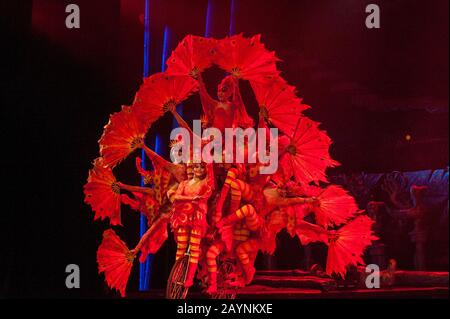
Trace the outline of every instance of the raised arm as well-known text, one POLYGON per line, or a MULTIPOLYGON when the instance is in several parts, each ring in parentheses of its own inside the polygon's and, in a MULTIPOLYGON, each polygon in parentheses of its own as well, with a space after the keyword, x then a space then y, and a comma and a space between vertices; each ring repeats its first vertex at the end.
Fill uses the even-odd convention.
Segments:
POLYGON ((189 133, 191 138, 191 141, 194 141, 194 138, 199 140, 199 143, 201 143, 201 137, 200 137, 193 132, 189 126, 185 121, 178 113, 175 109, 173 110, 171 110, 171 112, 177 121, 180 126, 181 127, 185 128, 189 133))
POLYGON ((162 157, 149 148, 144 144, 143 147, 145 153, 151 160, 155 170, 161 169, 160 170, 164 169, 171 173, 175 179, 179 182, 183 181, 185 178, 185 170, 183 165, 179 164, 175 164, 166 160, 162 157))
POLYGON ((133 192, 146 193, 144 194, 154 195, 154 191, 152 188, 146 187, 135 186, 129 185, 119 182, 116 184, 122 189, 133 192))
POLYGON ((271 205, 281 207, 300 204, 311 204, 316 202, 316 199, 311 197, 284 197, 279 194, 277 189, 275 188, 266 188, 263 192, 266 200, 269 205, 271 205))
POLYGON ((233 77, 232 76, 233 85, 233 89, 232 102, 234 103, 238 103, 243 105, 244 104, 240 93, 239 86, 239 80, 233 77))
POLYGON ((253 119, 247 114, 245 105, 241 96, 239 88, 239 84, 238 79, 233 78, 234 88, 232 99, 232 103, 234 107, 233 110, 234 114, 234 118, 237 123, 233 123, 237 125, 244 128, 253 127, 254 123, 253 119))
POLYGON ((213 112, 218 103, 218 101, 217 101, 211 97, 207 91, 201 75, 200 73, 198 77, 199 88, 199 92, 203 111, 208 118, 208 119, 212 119, 213 115, 213 112))
POLYGON ((189 131, 189 132, 192 137, 193 133, 192 130, 182 117, 180 116, 176 110, 171 110, 171 112, 177 121, 180 127, 184 128, 189 131))
POLYGON ((190 127, 178 113, 176 109, 176 105, 174 104, 169 104, 171 105, 167 107, 167 111, 171 112, 172 114, 175 118, 180 126, 188 130, 189 131, 191 136, 193 135, 193 133, 190 127))

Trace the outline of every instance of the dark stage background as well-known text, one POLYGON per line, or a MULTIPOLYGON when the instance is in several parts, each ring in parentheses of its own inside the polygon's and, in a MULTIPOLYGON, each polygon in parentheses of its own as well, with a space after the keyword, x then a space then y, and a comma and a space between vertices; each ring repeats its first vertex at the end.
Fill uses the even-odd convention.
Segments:
MULTIPOLYGON (((93 222, 93 213, 83 201, 82 188, 92 161, 98 154, 97 142, 111 112, 119 111, 121 104, 130 104, 142 78, 143 48, 143 0, 35 0, 31 1, 4 1, 0 11, 4 17, 1 27, 2 112, 3 160, 2 170, 3 192, 2 232, 5 236, 0 262, 0 297, 98 297, 113 296, 105 288, 97 271, 95 252, 107 223, 93 222), (81 271, 81 289, 67 290, 64 284, 66 264, 79 264, 81 271), (81 10, 81 29, 65 28, 65 5, 77 3, 81 10)), ((408 1, 404 0, 374 1, 323 1, 248 0, 236 2, 236 31, 249 35, 261 33, 263 42, 284 61, 279 64, 285 78, 298 88, 299 93, 312 108, 308 113, 311 118, 321 122, 333 140, 332 155, 344 165, 332 174, 375 173, 432 169, 445 169, 448 165, 448 1, 408 1), (366 4, 376 2, 381 8, 381 30, 369 30, 364 25, 366 4)), ((171 32, 169 44, 171 49, 188 33, 204 35, 207 1, 151 0, 150 73, 160 71, 164 27, 169 25, 171 32)), ((156 256, 152 287, 163 287, 173 260, 173 243, 168 243, 156 256)), ((222 37, 227 34, 230 17, 230 2, 215 0, 212 9, 212 37, 222 37)), ((138 215, 123 213, 127 232, 119 231, 128 244, 138 241, 138 215)), ((280 253, 278 264, 284 268, 300 267, 299 258, 291 259, 280 253)), ((166 116, 153 131, 168 135, 172 119, 166 116)), ((197 115, 199 102, 194 97, 185 106, 188 118, 197 115)), ((244 96, 251 114, 257 114, 256 105, 244 84, 244 96)), ((282 246, 303 253, 297 242, 285 239, 282 246)), ((137 290, 137 274, 136 270, 129 285, 129 290, 137 290)), ((133 160, 118 173, 123 176, 132 171, 133 160)))

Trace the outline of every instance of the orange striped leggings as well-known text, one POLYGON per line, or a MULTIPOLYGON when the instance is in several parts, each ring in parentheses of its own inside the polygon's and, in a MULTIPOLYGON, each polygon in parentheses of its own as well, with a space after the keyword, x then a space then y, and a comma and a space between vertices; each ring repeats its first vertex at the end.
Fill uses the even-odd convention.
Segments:
MULTIPOLYGON (((245 225, 243 229, 241 222, 237 221, 238 224, 234 224, 233 237, 235 243, 241 243, 236 245, 235 253, 242 264, 248 264, 250 259, 249 253, 253 253, 256 241, 253 239, 249 239, 250 231, 254 231, 258 229, 260 225, 260 220, 253 206, 251 205, 245 205, 237 210, 232 217, 241 220, 245 217, 245 225)), ((216 241, 211 245, 206 254, 206 260, 208 272, 217 272, 217 256, 225 249, 225 244, 221 241, 216 241)))
POLYGON ((241 180, 237 178, 237 169, 233 168, 228 170, 227 174, 222 191, 222 196, 226 196, 230 190, 231 191, 230 212, 234 212, 239 208, 242 197, 245 200, 249 200, 253 197, 253 193, 251 189, 250 185, 241 180))
MULTIPOLYGON (((249 239, 243 242, 242 242, 236 246, 235 250, 236 256, 241 264, 245 266, 255 261, 258 250, 258 241, 255 239, 249 239)), ((207 269, 209 273, 216 272, 217 270, 217 256, 224 250, 225 246, 223 242, 217 241, 211 245, 206 254, 207 269)))
POLYGON ((246 241, 241 243, 237 246, 235 251, 238 259, 243 266, 245 266, 251 263, 252 267, 254 262, 255 261, 258 250, 258 240, 254 239, 249 239, 246 241))
POLYGON ((200 254, 200 243, 203 235, 201 229, 195 228, 190 229, 190 230, 185 227, 181 227, 177 229, 176 236, 177 245, 176 260, 182 257, 186 252, 187 247, 190 245, 190 263, 195 263, 197 265, 200 254))

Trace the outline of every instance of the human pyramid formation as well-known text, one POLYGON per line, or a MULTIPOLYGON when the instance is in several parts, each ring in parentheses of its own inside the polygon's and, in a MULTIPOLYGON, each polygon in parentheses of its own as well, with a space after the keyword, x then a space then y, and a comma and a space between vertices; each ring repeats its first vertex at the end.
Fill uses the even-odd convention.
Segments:
MULTIPOLYGON (((371 231, 373 221, 359 210, 354 198, 339 186, 328 184, 325 169, 339 165, 329 155, 331 140, 316 122, 302 114, 308 108, 296 94, 296 90, 281 77, 276 65, 278 60, 273 52, 268 51, 260 41, 260 36, 246 37, 235 35, 220 40, 188 35, 179 44, 167 61, 167 71, 146 77, 136 95, 132 106, 122 106, 122 110, 111 115, 100 139, 100 157, 95 160, 84 189, 85 199, 95 213, 94 219, 109 219, 112 226, 121 226, 121 205, 125 204, 146 216, 149 228, 135 248, 130 250, 111 228, 106 230, 97 253, 99 272, 104 272, 106 281, 110 287, 118 290, 124 296, 133 261, 140 252, 139 260, 144 263, 148 254, 155 253, 168 237, 168 224, 173 232, 177 245, 176 259, 180 260, 188 251, 189 257, 184 284, 186 288, 192 286, 196 273, 205 285, 207 293, 214 294, 217 289, 217 272, 220 256, 226 254, 235 258, 236 264, 234 286, 244 286, 251 282, 255 272, 254 264, 258 251, 273 254, 276 247, 276 234, 285 228, 291 236, 298 236, 303 245, 313 242, 322 242, 328 246, 326 273, 345 276, 348 265, 363 264, 362 256, 364 249, 377 239, 371 231), (183 163, 174 163, 166 160, 145 145, 146 134, 153 123, 166 112, 172 113, 180 126, 187 129, 195 137, 190 127, 176 111, 176 106, 195 92, 199 93, 203 109, 202 124, 204 128, 213 127, 223 132, 226 128, 249 128, 254 126, 254 121, 247 113, 239 91, 239 80, 249 81, 260 108, 258 128, 277 127, 280 132, 279 136, 266 136, 278 139, 278 170, 272 174, 261 174, 259 169, 266 164, 257 161, 252 163, 203 163, 190 159, 183 163), (143 149, 152 164, 152 171, 143 169, 140 157, 136 158, 136 167, 146 186, 128 185, 117 180, 112 170, 136 149, 143 149), (228 73, 218 87, 217 100, 208 95, 201 73, 214 64, 228 73), (305 222, 305 216, 310 216, 314 222, 305 222)), ((180 140, 173 143, 184 143, 180 140)))

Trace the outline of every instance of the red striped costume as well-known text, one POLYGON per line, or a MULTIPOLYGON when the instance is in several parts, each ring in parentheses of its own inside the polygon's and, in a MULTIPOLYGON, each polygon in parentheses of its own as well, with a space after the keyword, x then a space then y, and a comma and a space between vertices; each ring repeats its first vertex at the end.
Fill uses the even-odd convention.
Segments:
POLYGON ((235 253, 243 268, 246 278, 246 282, 250 282, 253 278, 254 272, 253 262, 256 257, 258 247, 257 240, 251 237, 253 233, 258 230, 261 225, 261 221, 252 205, 248 204, 236 210, 234 214, 229 215, 218 224, 218 227, 223 227, 232 226, 232 234, 231 238, 222 238, 224 240, 216 241, 211 245, 206 254, 207 269, 209 274, 208 292, 213 293, 217 288, 217 257, 226 248, 231 249, 235 253))

